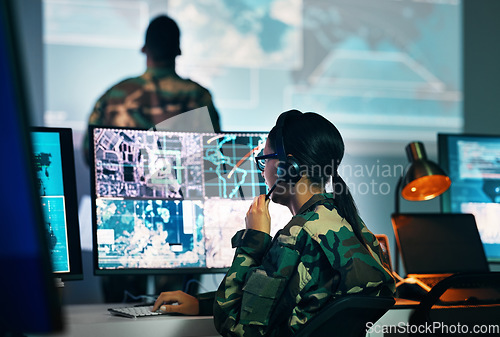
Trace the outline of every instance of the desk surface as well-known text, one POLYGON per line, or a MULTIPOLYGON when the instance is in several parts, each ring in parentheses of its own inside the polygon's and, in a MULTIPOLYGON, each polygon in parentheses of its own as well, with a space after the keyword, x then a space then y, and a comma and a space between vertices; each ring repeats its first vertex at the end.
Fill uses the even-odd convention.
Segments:
MULTIPOLYGON (((87 337, 91 336, 122 337, 132 336, 147 337, 179 337, 196 336, 207 337, 220 336, 213 325, 213 316, 188 316, 166 315, 133 319, 111 315, 107 309, 111 307, 119 307, 123 304, 90 304, 88 305, 70 305, 64 307, 64 311, 65 331, 61 334, 43 335, 43 337, 87 337)), ((383 322, 394 322, 395 319, 405 321, 408 319, 411 309, 415 308, 418 302, 402 299, 397 299, 395 307, 388 312, 382 319, 383 322)), ((33 337, 42 335, 29 335, 33 337)))
POLYGON ((110 337, 124 337, 129 336, 150 337, 166 337, 201 336, 205 337, 220 336, 216 330, 211 316, 190 316, 166 315, 133 319, 111 315, 107 309, 111 307, 120 307, 124 304, 92 304, 88 305, 71 305, 63 307, 65 328, 63 334, 43 335, 45 337, 53 336, 58 337, 68 336, 75 337, 103 336, 110 337))

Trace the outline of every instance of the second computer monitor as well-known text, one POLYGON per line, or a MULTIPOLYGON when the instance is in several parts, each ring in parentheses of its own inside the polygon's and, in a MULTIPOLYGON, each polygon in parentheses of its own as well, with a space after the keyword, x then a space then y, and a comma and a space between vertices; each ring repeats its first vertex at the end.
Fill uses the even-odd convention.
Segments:
POLYGON ((71 129, 65 128, 33 127, 31 131, 37 187, 40 196, 52 262, 54 276, 63 280, 79 280, 83 279, 80 233, 78 214, 74 152, 71 129))
MULTIPOLYGON (((254 154, 263 150, 267 133, 182 133, 95 127, 90 129, 92 170, 94 261, 96 274, 132 273, 207 272, 224 272, 230 265, 234 256, 234 250, 231 246, 231 238, 239 230, 245 228, 245 215, 255 196, 266 193, 267 189, 263 179, 254 162, 254 154)), ((272 234, 285 225, 292 216, 286 207, 271 203, 272 234)))
POLYGON ((469 213, 474 214, 485 251, 489 262, 500 263, 500 139, 500 135, 445 134, 439 134, 438 139, 440 164, 448 174, 452 182, 450 189, 441 197, 443 212, 469 213))

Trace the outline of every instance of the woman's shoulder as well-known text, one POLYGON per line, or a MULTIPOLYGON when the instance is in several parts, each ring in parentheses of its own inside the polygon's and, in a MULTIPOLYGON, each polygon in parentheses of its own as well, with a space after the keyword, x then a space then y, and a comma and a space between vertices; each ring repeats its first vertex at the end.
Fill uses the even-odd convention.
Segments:
POLYGON ((320 205, 314 210, 314 214, 308 218, 308 221, 304 223, 303 229, 315 240, 319 242, 320 236, 324 236, 331 237, 332 240, 340 236, 344 236, 347 234, 352 233, 352 228, 346 219, 342 218, 334 207, 329 207, 329 205, 320 205))

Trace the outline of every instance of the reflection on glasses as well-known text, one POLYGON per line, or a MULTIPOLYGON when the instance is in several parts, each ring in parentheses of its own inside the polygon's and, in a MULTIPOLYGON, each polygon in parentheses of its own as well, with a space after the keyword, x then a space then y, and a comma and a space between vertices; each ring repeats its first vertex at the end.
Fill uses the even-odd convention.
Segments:
POLYGON ((278 154, 276 153, 271 154, 258 156, 255 157, 255 161, 258 169, 261 171, 263 171, 265 167, 267 158, 268 159, 272 159, 277 158, 278 154))

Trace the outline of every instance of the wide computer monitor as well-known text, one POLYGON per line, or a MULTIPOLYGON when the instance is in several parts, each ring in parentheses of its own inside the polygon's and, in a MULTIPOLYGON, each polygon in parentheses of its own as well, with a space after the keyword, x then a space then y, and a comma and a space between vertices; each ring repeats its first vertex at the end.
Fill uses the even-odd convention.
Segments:
POLYGON ((443 212, 468 213, 474 214, 485 252, 489 262, 500 262, 500 135, 492 136, 464 134, 438 134, 439 162, 448 174, 452 182, 450 189, 441 197, 443 212))
POLYGON ((34 155, 35 169, 37 179, 36 184, 41 200, 47 234, 54 276, 63 280, 79 280, 83 279, 81 246, 80 241, 80 232, 78 214, 78 208, 74 154, 72 135, 72 129, 66 128, 33 127, 31 131, 34 155))
POLYGON ((1 211, 0 262, 1 273, 0 280, 1 299, 0 312, 0 336, 21 336, 28 333, 45 333, 62 330, 61 306, 58 298, 50 265, 47 238, 45 234, 40 199, 35 186, 35 177, 31 145, 28 128, 29 122, 28 100, 29 96, 23 82, 22 55, 18 48, 18 37, 14 19, 13 1, 0 1, 0 110, 1 114, 0 133, 2 140, 0 175, 0 203, 1 211))
MULTIPOLYGON (((97 275, 120 273, 144 273, 225 272, 233 260, 234 250, 231 245, 231 238, 239 230, 245 228, 245 215, 255 196, 266 193, 267 189, 263 178, 254 161, 254 154, 263 150, 267 133, 198 133, 136 130, 116 128, 90 127, 89 132, 90 136, 93 216, 94 270, 97 275)), ((272 235, 286 224, 292 216, 286 207, 271 203, 272 235)))

